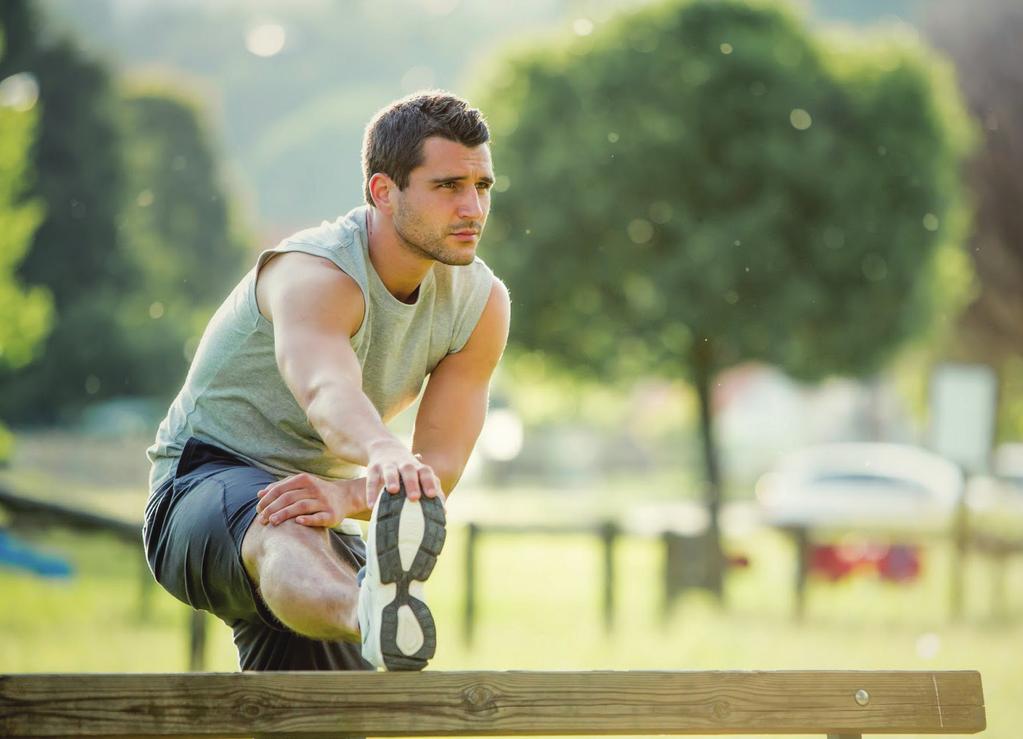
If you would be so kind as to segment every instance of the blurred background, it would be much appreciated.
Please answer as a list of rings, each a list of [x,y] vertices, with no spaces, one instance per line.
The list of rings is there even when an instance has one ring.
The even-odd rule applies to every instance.
[[[437,669],[981,669],[991,738],[1015,739],[1023,709],[1023,265],[1023,6],[1014,0],[829,1],[521,0],[515,4],[444,0],[200,2],[189,0],[4,0],[0,11],[0,557],[0,672],[233,670],[237,658],[226,626],[193,614],[151,583],[138,540],[148,472],[144,451],[182,381],[208,317],[261,251],[295,230],[336,218],[361,202],[360,142],[364,125],[380,106],[417,89],[440,87],[467,96],[489,119],[497,183],[481,255],[507,283],[514,301],[511,344],[494,383],[490,414],[466,477],[449,503],[450,541],[430,587],[441,632]],[[394,425],[410,436],[413,410]]]

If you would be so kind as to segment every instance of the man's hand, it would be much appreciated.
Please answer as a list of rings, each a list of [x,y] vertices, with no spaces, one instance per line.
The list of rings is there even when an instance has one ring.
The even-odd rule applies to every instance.
[[[370,444],[368,449],[369,455],[366,483],[366,498],[368,506],[371,510],[383,489],[392,494],[399,492],[401,482],[404,482],[406,494],[410,501],[417,501],[423,493],[430,498],[439,497],[444,501],[444,495],[439,481],[431,466],[424,463],[419,456],[414,454],[397,440],[385,439]]]
[[[361,481],[351,480],[327,481],[307,473],[300,473],[271,484],[256,493],[258,497],[257,512],[262,523],[268,525],[277,525],[292,518],[299,524],[316,527],[333,527],[352,514],[362,509],[362,501],[353,500],[352,487]]]

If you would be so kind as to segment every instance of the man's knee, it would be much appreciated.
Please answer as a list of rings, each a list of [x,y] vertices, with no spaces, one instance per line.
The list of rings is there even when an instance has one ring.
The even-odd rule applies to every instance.
[[[306,549],[310,556],[316,558],[331,552],[327,530],[323,528],[305,526],[289,520],[277,525],[263,525],[257,517],[247,530],[242,543],[242,559],[249,576],[258,587],[262,569],[269,559],[278,554],[292,554]]]
[[[246,533],[242,546],[243,560],[250,577],[266,603],[281,622],[298,633],[311,638],[359,641],[356,611],[358,588],[355,572],[338,558],[330,544],[327,529],[302,526],[292,521],[286,521],[276,526],[267,526],[255,521]]]

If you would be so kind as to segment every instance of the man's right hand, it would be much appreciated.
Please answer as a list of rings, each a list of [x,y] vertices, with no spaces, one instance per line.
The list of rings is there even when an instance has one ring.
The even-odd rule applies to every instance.
[[[368,508],[372,509],[379,495],[385,490],[390,494],[398,493],[402,481],[409,501],[417,501],[424,494],[430,498],[439,497],[444,501],[444,495],[439,480],[431,467],[396,439],[385,439],[371,443],[368,447],[368,455],[366,491]]]

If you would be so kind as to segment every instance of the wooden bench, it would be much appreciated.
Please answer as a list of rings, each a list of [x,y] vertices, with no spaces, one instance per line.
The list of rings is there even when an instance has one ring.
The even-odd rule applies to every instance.
[[[965,734],[983,731],[986,719],[979,673],[970,671],[936,672],[861,671],[698,672],[427,672],[417,673],[47,674],[0,675],[0,736],[211,736],[234,737],[506,735],[753,734],[821,734],[833,739],[854,739],[870,733]]]

